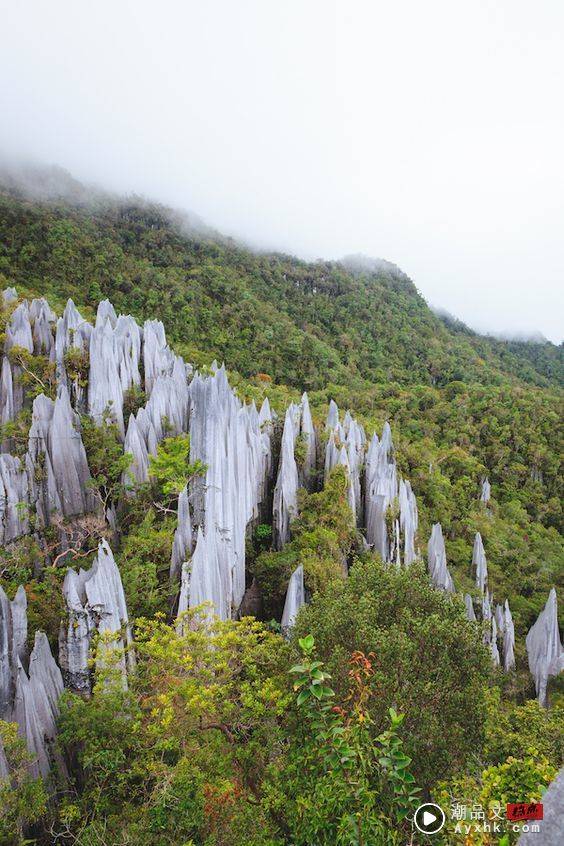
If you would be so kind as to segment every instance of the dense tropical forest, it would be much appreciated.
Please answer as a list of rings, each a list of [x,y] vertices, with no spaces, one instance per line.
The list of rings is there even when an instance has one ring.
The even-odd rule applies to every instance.
[[[510,801],[538,801],[564,760],[562,677],[549,677],[543,702],[531,673],[525,638],[546,605],[552,587],[563,601],[562,452],[563,349],[555,345],[495,340],[433,313],[408,277],[392,264],[355,257],[311,264],[286,255],[256,252],[160,205],[90,193],[65,175],[65,192],[38,199],[8,180],[0,193],[0,290],[7,290],[0,317],[3,349],[0,478],[2,628],[0,642],[7,682],[0,723],[0,844],[77,844],[81,846],[291,846],[428,843],[412,826],[413,811],[423,800],[483,807],[487,816]],[[201,569],[202,599],[208,598],[209,545],[212,487],[233,484],[219,474],[242,453],[238,434],[217,453],[199,447],[224,409],[269,450],[253,512],[238,540],[243,564],[239,598],[218,615],[194,599]],[[138,437],[157,394],[158,376],[150,377],[147,352],[153,326],[144,325],[141,376],[126,382],[114,406],[96,389],[94,375],[111,393],[113,376],[101,372],[120,322],[104,299],[135,325],[162,320],[169,346],[157,350],[170,363],[173,395],[163,393],[151,449]],[[54,704],[48,767],[38,770],[21,726],[32,721],[19,685],[34,684],[29,649],[42,631],[67,687]],[[101,569],[105,538],[127,610],[114,629],[87,621],[78,599],[70,600],[68,568]],[[384,468],[409,483],[417,503],[411,557],[399,498],[392,494],[376,517],[387,541],[371,541],[368,481],[371,449],[382,451],[387,421],[391,427]],[[53,419],[81,442],[78,473],[81,508],[70,508],[56,484]],[[484,607],[510,605],[514,656],[491,661],[498,644]],[[451,819],[433,842],[448,844],[510,844],[519,832],[459,832]],[[438,589],[427,544],[439,522],[453,589]],[[87,625],[88,673],[72,678],[69,645],[81,625]],[[28,625],[13,667],[9,653],[24,602]],[[67,326],[69,297],[89,325],[87,344],[78,341],[83,322]],[[283,510],[289,464],[297,482],[294,508]],[[477,532],[487,559],[487,587],[477,579]],[[303,601],[289,621],[287,609],[297,572]],[[238,486],[221,520],[232,520],[244,487]],[[348,442],[357,433],[357,492]],[[141,348],[133,341],[120,365],[127,370]],[[186,420],[176,419],[176,400],[186,390]],[[330,401],[342,410],[330,425]],[[77,575],[77,596],[86,581]],[[47,305],[24,305],[43,297]]]

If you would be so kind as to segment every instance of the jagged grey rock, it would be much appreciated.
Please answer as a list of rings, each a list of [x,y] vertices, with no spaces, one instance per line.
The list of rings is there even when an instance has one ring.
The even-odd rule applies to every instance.
[[[514,655],[515,637],[513,621],[508,601],[506,599],[504,609],[503,645],[503,666],[506,673],[515,667],[515,659]]]
[[[494,666],[500,666],[500,658],[499,651],[497,643],[497,626],[495,616],[492,616],[491,621],[491,629],[490,648],[492,659]]]
[[[383,561],[392,561],[394,557],[394,546],[393,539],[389,538],[386,523],[386,515],[388,508],[392,506],[398,494],[398,479],[396,465],[393,455],[393,446],[390,426],[387,422],[384,426],[381,439],[374,433],[369,446],[366,459],[366,485],[365,496],[367,541],[381,557]]]
[[[206,467],[205,475],[194,479],[190,487],[190,500],[193,516],[193,525],[201,527],[192,561],[190,579],[183,578],[185,594],[189,588],[189,595],[181,598],[186,607],[193,607],[204,601],[212,602],[222,620],[236,613],[245,593],[245,536],[248,525],[258,518],[266,492],[271,463],[269,424],[260,423],[260,417],[254,405],[243,406],[229,386],[224,367],[213,366],[213,375],[203,378],[196,374],[189,385],[190,461],[200,460]],[[151,399],[157,390],[156,382]]]
[[[30,320],[32,324],[32,334],[34,350],[34,355],[42,355],[54,362],[55,356],[55,340],[53,332],[53,327],[56,321],[56,317],[45,299],[42,298],[33,300],[30,306]]]
[[[170,576],[171,582],[177,582],[181,575],[182,568],[184,564],[191,556],[193,549],[193,536],[189,505],[188,490],[186,485],[181,492],[178,499],[177,518],[177,528],[174,536],[170,569]]]
[[[161,321],[155,320],[149,320],[144,323],[143,330],[143,355],[145,386],[145,390],[148,398],[151,394],[154,386],[160,376],[170,375],[175,364],[176,357],[167,345],[164,327]]]
[[[14,720],[18,725],[20,736],[26,740],[27,747],[32,757],[29,767],[30,773],[35,778],[48,776],[50,769],[50,762],[46,747],[43,723],[37,705],[33,688],[19,659],[17,663],[16,688],[14,707]]]
[[[30,765],[30,771],[35,777],[48,775],[53,757],[51,749],[56,733],[56,718],[58,714],[58,700],[63,688],[62,677],[52,656],[47,638],[43,633],[37,632],[29,663],[29,678],[24,668],[27,656],[27,602],[24,588],[20,586],[13,600],[9,602],[4,592],[0,586],[0,719],[17,722],[20,736],[25,740],[33,759]],[[8,775],[8,764],[4,752],[0,749],[0,778]]]
[[[3,365],[4,371],[9,367],[11,372],[9,377],[7,371],[3,373],[2,386],[8,393],[0,398],[0,416],[4,422],[15,419],[24,406],[25,391],[20,378],[22,373],[20,366],[16,364],[11,364],[8,358],[8,353],[15,347],[20,347],[32,354],[34,346],[28,301],[22,301],[14,310],[6,327],[4,348],[5,358]]]
[[[486,504],[490,501],[491,495],[491,488],[489,480],[486,476],[482,481],[481,492],[480,497],[480,501]]]
[[[18,457],[7,454],[0,454],[0,544],[5,544],[29,532],[29,494],[28,475],[24,466]]]
[[[527,634],[526,640],[529,668],[534,680],[537,697],[541,705],[548,706],[547,688],[549,677],[558,675],[564,668],[564,655],[560,638],[557,610],[557,597],[555,588],[551,588],[545,607]]]
[[[403,536],[404,543],[403,545],[404,563],[407,567],[417,559],[416,545],[415,547],[418,527],[418,512],[416,499],[409,481],[401,479],[399,487],[399,503],[400,509],[399,528]]]
[[[3,290],[2,294],[3,302],[4,306],[9,305],[14,302],[16,302],[18,298],[18,294],[16,288],[10,287]]]
[[[10,609],[12,621],[12,649],[14,657],[17,658],[24,663],[27,658],[27,636],[28,632],[27,613],[27,596],[23,585],[20,585],[13,599],[10,604]]]
[[[339,412],[337,404],[332,400],[330,404],[327,419],[326,428],[329,432],[325,455],[324,475],[326,481],[330,472],[339,463],[347,468],[348,482],[348,499],[357,524],[361,524],[364,512],[361,488],[361,477],[364,464],[364,458],[366,439],[364,430],[347,410],[341,425],[339,418]]]
[[[432,582],[437,587],[450,592],[454,592],[455,588],[447,564],[446,553],[441,523],[433,524],[431,535],[428,544],[428,566]]]
[[[472,563],[475,573],[476,585],[482,594],[484,594],[486,588],[488,575],[487,566],[487,562],[484,548],[481,536],[479,532],[476,532],[473,549]]]
[[[464,600],[466,611],[467,618],[472,622],[476,622],[477,620],[475,613],[472,598],[467,592],[464,596]]]
[[[10,602],[0,584],[0,719],[6,719],[10,715],[12,704],[14,681],[13,671],[12,626]]]
[[[69,517],[94,511],[97,506],[90,484],[91,478],[86,455],[79,429],[79,418],[71,407],[67,388],[60,384],[55,402],[41,394],[34,400],[29,438],[29,448],[26,461],[31,489],[30,500],[34,503],[42,525],[49,525],[51,512],[55,511]]]
[[[57,320],[55,338],[55,351],[56,373],[59,384],[65,384],[77,407],[83,408],[85,404],[85,390],[80,380],[77,376],[71,381],[68,377],[65,365],[65,356],[69,350],[78,350],[89,354],[90,340],[93,329],[90,323],[84,320],[76,308],[73,301],[69,298],[62,316]]]
[[[539,826],[539,831],[530,830],[521,834],[518,841],[518,846],[560,846],[564,841],[564,768],[562,768],[542,797],[543,809],[543,819],[534,823]]]
[[[59,639],[59,648],[61,667],[67,686],[85,694],[90,691],[90,679],[89,664],[92,636],[95,630],[100,635],[107,633],[111,636],[109,645],[102,640],[98,645],[96,656],[96,667],[101,670],[105,665],[105,657],[109,648],[118,650],[118,667],[121,671],[124,685],[127,686],[127,672],[133,670],[135,663],[131,631],[121,577],[110,548],[106,541],[101,540],[97,555],[89,571],[80,570],[77,574],[73,569],[68,569],[63,586],[63,594],[67,605],[68,621],[62,624]]]
[[[299,565],[294,571],[289,581],[281,622],[281,628],[283,633],[287,634],[294,625],[300,608],[305,604],[304,575],[303,570],[303,566]]]
[[[300,469],[300,473],[303,480],[303,486],[310,490],[315,481],[316,461],[316,434],[312,419],[307,393],[304,392],[301,399],[300,435],[303,439],[305,443],[305,457],[302,465]]]
[[[195,549],[190,562],[185,563],[182,570],[182,579],[178,611],[179,616],[189,609],[195,608],[206,603],[204,618],[209,619],[215,614],[221,619],[227,619],[230,615],[229,597],[225,593],[225,581],[221,569],[220,551],[217,542],[217,533],[212,530],[207,538],[200,525],[198,529]]]
[[[291,404],[286,412],[281,446],[278,476],[274,492],[273,515],[274,544],[276,549],[280,549],[290,540],[290,524],[297,514],[297,493],[299,484],[298,471],[294,453],[294,447],[298,432],[296,417],[297,406]]]

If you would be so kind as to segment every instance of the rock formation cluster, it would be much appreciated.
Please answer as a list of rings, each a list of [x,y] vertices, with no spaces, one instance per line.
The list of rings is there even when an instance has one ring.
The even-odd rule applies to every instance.
[[[1,301],[9,312],[0,372],[0,425],[14,421],[23,409],[32,416],[27,445],[17,456],[9,436],[0,445],[0,546],[32,533],[40,541],[45,528],[59,528],[59,542],[66,550],[66,527],[84,515],[97,514],[119,535],[119,502],[104,514],[94,492],[81,432],[81,415],[89,415],[99,426],[114,422],[131,463],[123,478],[129,496],[135,496],[135,486],[149,481],[151,459],[166,436],[185,434],[190,436],[190,463],[201,468],[179,494],[170,569],[171,593],[178,597],[177,615],[205,604],[206,615],[229,620],[246,607],[247,579],[245,540],[252,525],[272,519],[274,548],[281,549],[291,538],[300,487],[315,492],[337,464],[346,468],[348,501],[357,527],[365,532],[365,543],[391,565],[409,566],[420,557],[417,502],[411,484],[398,472],[390,425],[368,439],[362,425],[347,411],[343,416],[332,399],[324,426],[315,427],[307,394],[287,408],[280,426],[266,398],[260,409],[242,402],[229,384],[225,368],[213,363],[208,373],[198,373],[168,346],[163,324],[151,319],[141,326],[129,315],[118,315],[109,301],[100,302],[94,325],[84,319],[70,299],[58,320],[44,299],[19,302],[15,289],[5,290]],[[57,667],[45,635],[38,633],[30,656],[27,651],[26,593],[20,588],[11,603],[0,587],[0,718],[15,720],[33,756],[35,773],[46,775],[54,760],[53,743],[59,696],[64,685],[87,696],[92,691],[92,659],[99,670],[107,666],[109,650],[116,650],[117,667],[124,686],[135,665],[132,632],[119,570],[108,542],[102,540],[90,568],[67,571],[63,587],[66,615],[60,630]],[[488,567],[481,535],[476,534],[472,560],[479,603],[464,595],[467,618],[481,623],[493,662],[509,672],[514,666],[515,633],[509,602],[495,604],[488,586]],[[558,628],[555,590],[527,636],[527,653],[539,700],[546,705],[548,679],[563,669],[564,661]],[[434,524],[426,549],[430,579],[437,588],[454,594],[441,524]],[[21,377],[24,354],[48,361],[57,386],[32,398]],[[289,579],[281,626],[287,635],[306,600],[303,566],[299,565]],[[480,499],[487,506],[491,495],[489,480],[482,479]],[[0,744],[0,777],[7,775],[8,761]],[[136,413],[127,415],[130,396],[136,397]]]

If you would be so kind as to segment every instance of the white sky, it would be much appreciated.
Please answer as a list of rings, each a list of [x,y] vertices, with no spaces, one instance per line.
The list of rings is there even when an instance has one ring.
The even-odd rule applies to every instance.
[[[159,0],[82,0],[0,0],[0,146],[6,151],[65,166],[76,176],[122,191],[135,191],[195,212],[227,234],[240,235],[258,245],[286,250],[310,258],[337,258],[352,251],[393,260],[411,276],[426,298],[479,329],[538,330],[554,341],[562,340],[564,273],[564,5],[562,0],[206,0]]]

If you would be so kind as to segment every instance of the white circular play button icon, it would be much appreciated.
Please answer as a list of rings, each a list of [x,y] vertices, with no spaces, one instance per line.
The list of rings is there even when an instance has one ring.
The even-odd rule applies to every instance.
[[[445,824],[446,818],[444,812],[441,807],[433,803],[427,803],[420,806],[415,812],[413,821],[417,829],[424,834],[435,834],[439,832]]]

